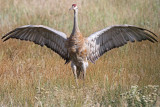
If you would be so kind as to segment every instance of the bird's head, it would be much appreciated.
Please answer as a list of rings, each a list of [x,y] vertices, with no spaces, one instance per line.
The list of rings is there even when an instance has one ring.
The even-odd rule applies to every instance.
[[[77,10],[78,8],[76,4],[72,4],[72,7],[68,10]]]

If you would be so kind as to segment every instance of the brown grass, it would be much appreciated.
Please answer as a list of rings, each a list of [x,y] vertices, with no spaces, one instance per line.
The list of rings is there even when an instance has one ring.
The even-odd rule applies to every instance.
[[[84,88],[80,80],[80,88],[76,89],[73,75],[71,71],[70,64],[64,66],[64,61],[55,53],[45,47],[41,47],[32,43],[16,40],[9,40],[3,43],[0,39],[0,106],[50,106],[117,106],[123,105],[119,96],[133,85],[137,85],[141,87],[151,84],[152,85],[160,85],[160,42],[154,44],[147,41],[139,43],[130,43],[121,48],[115,49],[110,51],[98,60],[95,65],[90,63],[87,72],[86,84],[85,84]],[[81,0],[76,2],[79,8],[79,26],[81,31],[84,36],[88,36],[92,33],[110,25],[121,24],[130,24],[149,29],[158,35],[158,40],[160,41],[159,37],[160,29],[160,0],[136,0],[132,1],[126,0],[100,0],[102,1],[95,0],[89,1]],[[0,0],[0,32],[1,36],[13,29],[22,25],[35,24],[40,24],[48,26],[60,31],[64,32],[68,35],[70,35],[73,24],[73,13],[68,11],[68,10],[75,1],[69,0],[65,1],[51,0],[46,1],[42,0],[27,0],[23,1],[19,0]]]

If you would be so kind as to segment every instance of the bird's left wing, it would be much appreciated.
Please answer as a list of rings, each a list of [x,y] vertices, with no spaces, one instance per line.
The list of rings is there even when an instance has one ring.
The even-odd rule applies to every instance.
[[[144,40],[148,40],[152,42],[157,42],[157,40],[151,35],[157,36],[154,33],[146,29],[145,29],[130,25],[117,25],[115,26],[111,26],[94,33],[87,38],[87,43],[86,43],[89,50],[87,57],[87,59],[91,61],[93,63],[101,56],[106,52],[114,48],[117,48],[124,45],[129,41],[134,42],[135,40],[140,41]]]
[[[67,39],[67,35],[62,32],[56,30],[46,26],[40,25],[24,25],[26,26],[22,26],[13,30],[2,37],[3,41],[5,41],[11,38],[14,38],[22,40],[31,41],[35,43],[36,44],[43,46],[45,45],[46,46],[61,56],[64,60],[69,61],[69,58],[67,49],[65,47],[65,42]]]

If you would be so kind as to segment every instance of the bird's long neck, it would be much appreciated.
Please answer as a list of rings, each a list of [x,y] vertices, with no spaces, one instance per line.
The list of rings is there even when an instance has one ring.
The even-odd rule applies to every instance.
[[[80,32],[78,25],[78,9],[76,10],[74,10],[74,24],[72,32],[71,36],[72,34],[73,36],[76,32]]]

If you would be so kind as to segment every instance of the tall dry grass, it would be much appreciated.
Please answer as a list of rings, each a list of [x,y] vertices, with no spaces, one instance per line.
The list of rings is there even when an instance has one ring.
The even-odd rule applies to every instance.
[[[98,60],[95,65],[90,63],[90,65],[87,71],[86,83],[84,87],[80,82],[80,88],[76,89],[73,75],[71,71],[70,64],[64,66],[64,61],[55,53],[45,47],[41,47],[29,42],[24,42],[17,40],[10,40],[4,43],[0,39],[0,106],[74,106],[127,106],[127,102],[123,103],[120,94],[129,90],[132,85],[137,85],[141,87],[149,85],[160,85],[160,42],[153,44],[147,41],[139,43],[130,43],[121,48],[115,49],[110,51]],[[79,8],[79,26],[81,31],[84,36],[88,36],[92,33],[111,25],[120,24],[130,24],[149,29],[157,34],[159,41],[160,25],[160,1],[158,0],[104,0],[80,0],[76,2]],[[22,0],[0,0],[0,34],[1,36],[13,29],[22,25],[35,24],[40,24],[48,26],[66,33],[68,35],[70,35],[73,25],[73,12],[69,12],[68,10],[75,1],[71,0],[64,1],[52,0]],[[155,104],[160,105],[159,98]]]

